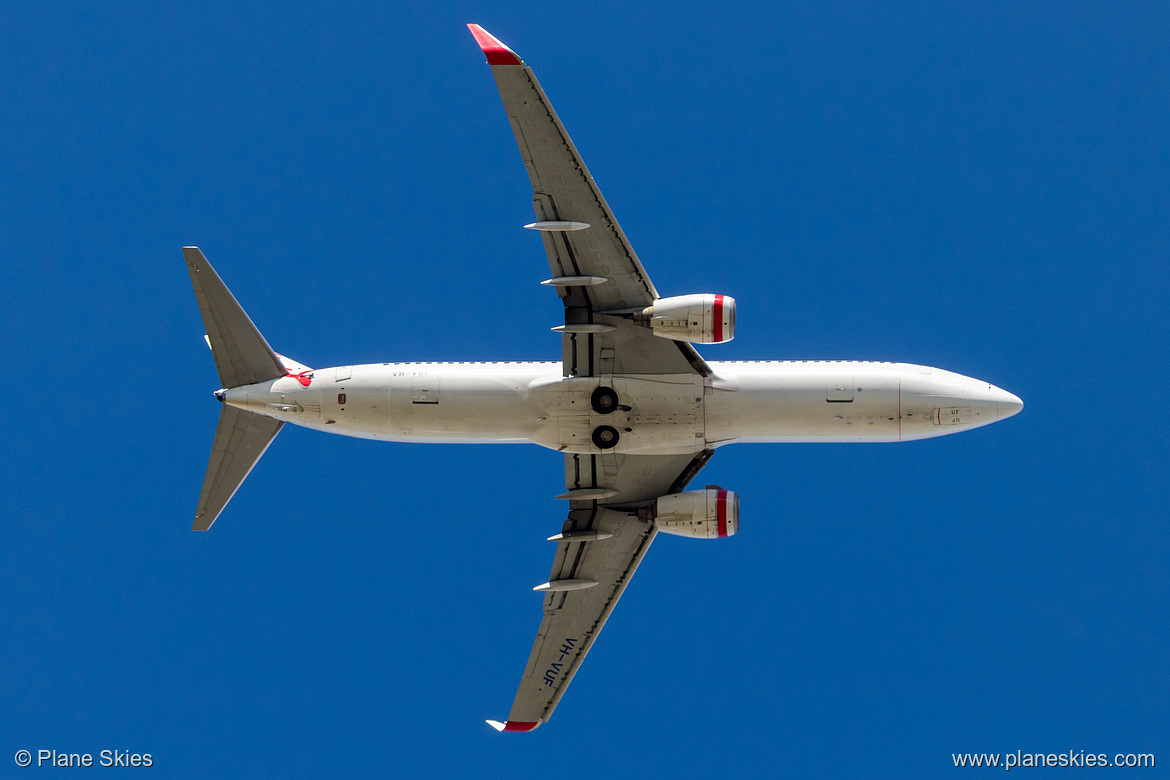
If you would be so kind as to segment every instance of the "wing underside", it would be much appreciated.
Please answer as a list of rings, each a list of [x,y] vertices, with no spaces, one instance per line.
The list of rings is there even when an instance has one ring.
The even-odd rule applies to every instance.
[[[710,369],[690,344],[653,335],[629,317],[660,297],[530,68],[505,45],[475,24],[468,26],[487,57],[533,189],[534,223],[528,226],[541,234],[552,277],[547,283],[556,288],[565,306],[562,348],[565,377],[598,377],[602,385],[614,386],[614,376],[642,375],[711,376]],[[489,721],[498,730],[529,731],[548,720],[658,532],[653,523],[639,518],[636,509],[665,494],[681,491],[712,456],[699,437],[695,452],[666,455],[627,455],[604,449],[592,454],[566,454],[566,485],[570,511],[559,535],[549,581],[536,589],[544,591],[543,617],[507,722]]]
[[[529,730],[548,720],[656,535],[656,527],[627,513],[601,508],[571,510],[560,535],[569,541],[558,541],[549,582],[544,588],[570,587],[579,589],[550,591],[544,596],[543,617],[508,720],[512,730]],[[584,537],[583,541],[574,541],[573,536]]]
[[[603,311],[650,305],[658,296],[656,290],[531,69],[505,46],[477,25],[469,25],[487,57],[533,189],[533,204],[538,226],[549,223],[561,223],[565,230],[541,229],[553,277],[599,277],[606,283],[561,289],[567,305]]]
[[[542,620],[506,724],[492,721],[501,730],[530,731],[548,720],[645,555],[657,531],[653,524],[637,518],[635,506],[664,494],[681,491],[708,461],[713,451],[707,450],[691,455],[659,456],[616,456],[609,471],[596,455],[566,455],[566,488],[571,490],[592,489],[620,491],[628,503],[623,507],[604,507],[596,501],[571,501],[569,515],[555,541],[557,545],[544,599]]]
[[[696,371],[705,376],[711,373],[692,345],[658,337],[614,312],[627,313],[651,305],[659,295],[531,69],[512,51],[477,25],[468,25],[486,55],[533,189],[534,222],[531,226],[540,232],[555,286],[565,305],[565,333],[563,348],[566,375],[592,375],[603,372],[600,365],[606,359],[619,372],[648,374]],[[570,332],[585,325],[595,330]]]

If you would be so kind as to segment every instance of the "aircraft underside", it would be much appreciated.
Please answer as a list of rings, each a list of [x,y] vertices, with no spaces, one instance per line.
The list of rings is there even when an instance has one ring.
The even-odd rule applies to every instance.
[[[888,442],[930,438],[983,426],[1020,412],[1021,399],[986,382],[917,364],[840,361],[707,362],[693,345],[725,343],[735,337],[736,301],[726,294],[703,293],[663,297],[657,291],[528,65],[478,25],[469,26],[491,69],[532,188],[533,222],[524,226],[538,235],[547,257],[549,277],[541,281],[564,305],[559,362],[375,364],[312,369],[275,353],[197,247],[183,251],[220,381],[220,415],[192,529],[208,531],[285,423],[356,437],[412,443],[532,443],[563,453],[567,515],[549,541],[556,543],[549,579],[533,588],[542,598],[541,621],[507,721],[487,721],[500,731],[531,731],[549,719],[658,532],[702,539],[724,539],[740,530],[737,493],[717,486],[686,489],[722,445],[738,442]]]
[[[985,425],[1015,414],[1023,406],[1017,397],[988,383],[935,368],[909,364],[842,361],[769,361],[712,363],[710,378],[692,374],[591,377],[562,377],[562,364],[549,362],[373,364],[322,369],[228,390],[223,399],[230,405],[304,427],[363,438],[420,443],[534,443],[559,451],[586,453],[608,450],[636,454],[683,454],[740,441],[767,443],[797,442],[900,441],[941,436]],[[612,389],[604,404],[595,397],[600,387]]]

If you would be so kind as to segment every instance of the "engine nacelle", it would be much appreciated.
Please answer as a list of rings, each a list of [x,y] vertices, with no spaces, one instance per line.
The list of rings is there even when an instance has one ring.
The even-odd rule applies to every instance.
[[[731,296],[711,294],[695,294],[660,299],[634,315],[634,322],[649,328],[657,336],[694,343],[721,343],[733,340],[736,318],[736,302]]]
[[[739,502],[737,493],[717,488],[709,488],[699,491],[691,491],[663,496],[640,512],[647,519],[652,519],[661,532],[695,538],[721,538],[734,535],[738,531],[739,515]]]

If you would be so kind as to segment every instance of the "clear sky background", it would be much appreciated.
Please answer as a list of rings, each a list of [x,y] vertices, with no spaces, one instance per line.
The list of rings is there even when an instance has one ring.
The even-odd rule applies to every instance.
[[[0,320],[8,369],[0,537],[0,774],[31,775],[11,762],[16,749],[151,752],[156,776],[709,776],[724,772],[820,777],[944,774],[954,752],[1151,752],[1170,765],[1170,596],[1167,470],[1170,14],[1163,3],[650,4],[516,3],[6,3],[0,13]],[[480,22],[531,64],[661,293],[726,292],[740,304],[736,341],[700,350],[709,359],[893,359],[939,366],[1008,388],[1027,404],[1019,417],[963,435],[905,444],[742,446],[721,449],[699,479],[742,494],[742,532],[720,543],[660,536],[549,724],[530,735],[497,735],[482,720],[506,717],[540,618],[540,595],[563,514],[561,457],[535,446],[414,446],[353,440],[287,427],[209,534],[189,531],[217,416],[216,377],[179,247],[199,244],[275,349],[313,367],[381,361],[558,359],[561,313],[531,221],[530,189],[491,75],[465,23]]]

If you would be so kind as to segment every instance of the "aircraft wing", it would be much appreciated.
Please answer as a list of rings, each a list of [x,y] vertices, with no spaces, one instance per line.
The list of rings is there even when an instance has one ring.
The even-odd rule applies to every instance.
[[[548,582],[535,589],[545,591],[542,619],[507,722],[487,721],[501,731],[531,731],[548,720],[621,596],[658,530],[653,524],[637,518],[635,511],[599,506],[596,501],[570,501],[571,509],[559,535],[549,538],[558,543]],[[569,490],[618,488],[632,500],[653,498],[682,490],[709,459],[713,451],[706,450],[695,455],[616,455],[608,465],[599,462],[604,455],[566,454],[566,486]]]
[[[658,337],[629,318],[660,297],[533,73],[514,52],[475,23],[469,29],[487,57],[531,182],[536,223],[526,226],[541,233],[552,277],[544,283],[555,288],[564,302],[563,363],[565,377],[598,377],[603,384],[614,375],[665,374],[711,376],[709,367],[689,343]],[[638,517],[637,508],[669,493],[682,491],[713,454],[713,450],[667,455],[627,455],[605,450],[592,454],[566,454],[566,487],[570,510],[560,534],[550,537],[557,545],[549,581],[535,589],[544,592],[543,616],[507,722],[489,721],[497,730],[530,731],[548,720],[658,532],[654,524]],[[604,499],[620,494],[621,505],[603,505]]]
[[[467,25],[487,57],[531,182],[536,221],[529,226],[541,234],[553,277],[545,283],[555,287],[566,306],[563,344],[566,375],[589,376],[605,373],[601,364],[607,361],[611,372],[645,374],[696,372],[709,377],[710,369],[690,344],[654,336],[625,318],[602,313],[620,311],[629,312],[647,307],[660,297],[531,69],[515,53],[477,24]]]

